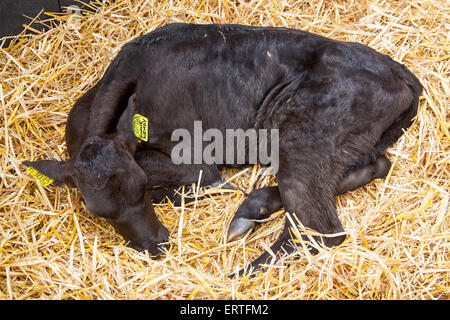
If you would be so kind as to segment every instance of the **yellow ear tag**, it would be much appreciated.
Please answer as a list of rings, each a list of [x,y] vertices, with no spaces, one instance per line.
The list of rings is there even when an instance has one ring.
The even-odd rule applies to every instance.
[[[47,186],[51,184],[54,180],[51,178],[43,174],[34,168],[32,167],[28,167],[26,171],[39,181],[42,185]]]
[[[135,114],[133,117],[132,121],[132,125],[135,136],[139,139],[146,142],[148,141],[148,118],[139,114]]]

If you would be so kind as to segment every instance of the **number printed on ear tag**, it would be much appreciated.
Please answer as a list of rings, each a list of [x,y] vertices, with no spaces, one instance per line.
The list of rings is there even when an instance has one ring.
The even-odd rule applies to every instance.
[[[47,186],[51,184],[54,180],[51,178],[43,174],[34,168],[32,167],[28,167],[26,171],[39,181],[42,185]]]
[[[137,138],[143,141],[147,142],[148,140],[148,118],[139,114],[135,114],[133,117],[132,124],[134,133]]]

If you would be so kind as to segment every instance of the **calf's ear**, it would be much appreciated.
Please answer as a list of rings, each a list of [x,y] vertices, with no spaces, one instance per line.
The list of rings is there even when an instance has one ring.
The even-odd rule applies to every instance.
[[[116,132],[114,138],[117,142],[121,143],[132,155],[134,155],[138,141],[137,137],[135,136],[133,122],[133,117],[137,112],[136,98],[136,94],[133,94],[129,97],[127,106],[120,117],[116,127]]]
[[[57,186],[61,186],[64,184],[75,188],[75,183],[72,174],[72,166],[70,161],[39,160],[41,161],[25,161],[22,163],[32,169],[26,170],[31,174],[40,182],[46,185],[51,183]]]

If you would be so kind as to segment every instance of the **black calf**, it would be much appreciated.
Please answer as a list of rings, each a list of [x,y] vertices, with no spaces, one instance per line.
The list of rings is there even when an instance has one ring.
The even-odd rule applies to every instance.
[[[161,243],[167,240],[167,230],[156,218],[150,201],[152,186],[189,184],[197,181],[199,172],[203,170],[204,183],[210,183],[219,178],[220,163],[175,166],[169,157],[174,146],[171,135],[175,129],[184,128],[192,133],[194,121],[202,121],[203,129],[215,128],[224,133],[226,129],[279,129],[279,169],[276,175],[278,187],[254,191],[238,211],[229,234],[232,239],[252,226],[248,219],[260,218],[281,207],[298,218],[304,226],[325,234],[341,233],[343,229],[336,215],[335,195],[358,187],[387,173],[390,165],[383,153],[410,125],[416,113],[422,88],[415,76],[405,67],[389,58],[361,44],[336,41],[303,31],[281,28],[262,28],[233,25],[202,25],[172,24],[138,38],[125,45],[107,70],[103,78],[76,103],[69,115],[66,132],[67,145],[71,159],[65,163],[49,162],[27,163],[62,183],[72,183],[80,187],[89,210],[97,215],[107,217],[135,247],[157,253]],[[148,119],[148,141],[139,142],[130,132],[131,118],[136,112]],[[291,250],[289,229],[290,223],[287,219],[284,232],[272,247],[272,251]],[[329,246],[341,243],[345,236],[317,238]],[[265,253],[251,264],[265,263],[269,255]]]

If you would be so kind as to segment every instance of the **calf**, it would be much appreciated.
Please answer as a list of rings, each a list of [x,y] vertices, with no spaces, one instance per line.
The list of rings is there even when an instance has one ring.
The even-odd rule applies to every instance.
[[[170,138],[174,130],[181,128],[193,131],[195,121],[201,121],[205,129],[214,128],[224,133],[226,129],[277,129],[279,133],[279,169],[276,175],[278,186],[255,190],[239,208],[228,230],[228,239],[233,240],[254,227],[256,222],[282,207],[297,218],[304,226],[320,233],[315,239],[328,246],[341,244],[345,237],[336,213],[335,196],[363,185],[376,178],[385,176],[390,168],[390,161],[383,156],[384,151],[401,136],[416,114],[422,88],[418,80],[406,67],[364,45],[337,41],[303,31],[283,28],[264,28],[234,25],[206,25],[172,24],[132,40],[123,47],[100,81],[76,102],[68,117],[66,139],[70,160],[62,162],[45,160],[25,163],[54,179],[56,185],[67,184],[77,186],[81,191],[88,209],[95,215],[107,218],[135,248],[157,254],[168,239],[168,231],[157,219],[152,206],[153,186],[177,186],[197,182],[201,170],[203,184],[210,184],[220,178],[221,163],[173,164],[170,155],[176,143]],[[284,230],[271,249],[276,253],[294,250],[290,232],[290,223],[296,219],[286,219]],[[148,119],[148,139],[139,139],[133,134],[132,119],[136,113]],[[266,252],[250,264],[255,267],[267,261],[270,255]]]

